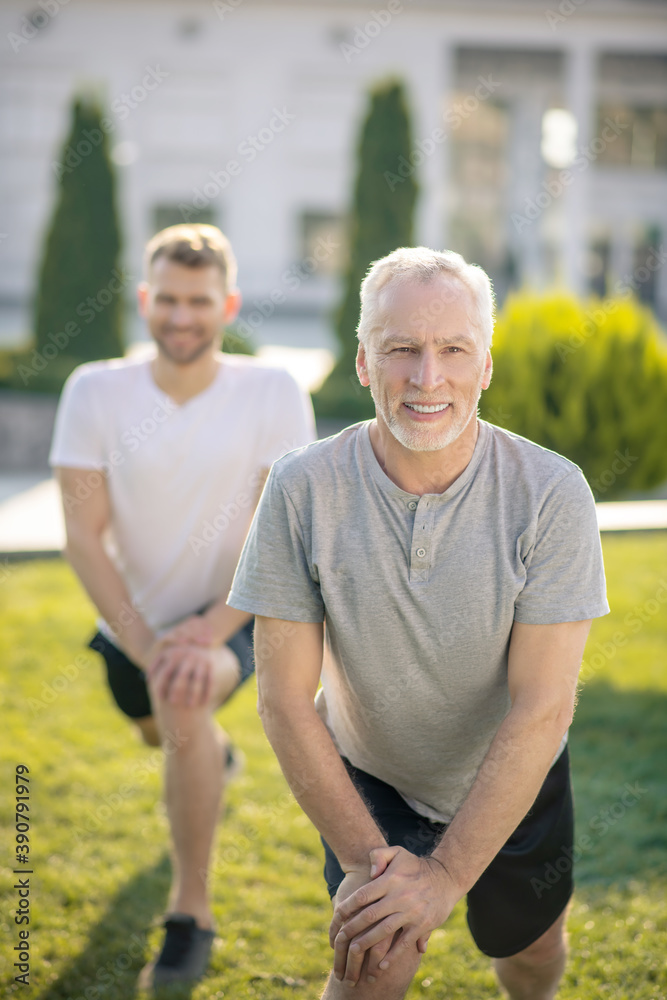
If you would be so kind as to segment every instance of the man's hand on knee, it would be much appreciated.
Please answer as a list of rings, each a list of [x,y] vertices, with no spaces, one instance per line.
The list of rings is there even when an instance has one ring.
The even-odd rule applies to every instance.
[[[337,895],[330,935],[335,951],[334,972],[338,978],[357,982],[365,953],[370,952],[366,975],[376,977],[386,970],[398,956],[410,950],[423,955],[431,932],[446,920],[460,895],[445,869],[427,858],[419,858],[400,847],[377,848],[370,853],[373,877],[354,890],[350,879],[351,892]]]
[[[365,867],[348,871],[340,885],[334,899],[335,909],[329,932],[330,945],[334,950],[334,975],[337,979],[357,983],[361,977],[371,981],[379,974],[379,963],[384,959],[392,944],[392,937],[390,933],[370,949],[367,955],[341,928],[340,922],[336,918],[344,902],[354,896],[359,909],[363,909],[365,902],[364,887],[371,881],[370,862]],[[362,971],[365,959],[366,964]]]
[[[214,664],[214,651],[199,646],[186,644],[167,644],[160,647],[146,670],[146,674],[152,699],[158,703],[163,702],[175,707],[197,708],[203,706],[209,701],[212,691]]]

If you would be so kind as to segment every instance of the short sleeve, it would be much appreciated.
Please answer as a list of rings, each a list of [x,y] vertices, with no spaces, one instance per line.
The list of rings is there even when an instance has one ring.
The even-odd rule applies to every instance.
[[[310,563],[308,555],[310,532],[304,532],[296,507],[279,480],[280,462],[271,471],[257,509],[238,564],[227,603],[233,607],[259,615],[293,621],[321,623],[324,619],[324,607],[316,572]]]
[[[288,372],[275,370],[275,397],[271,406],[266,411],[275,414],[270,433],[265,435],[260,465],[265,468],[271,466],[273,462],[287,453],[310,443],[315,439],[315,425],[312,404],[309,395],[303,391]]]
[[[94,390],[93,381],[83,367],[74,371],[65,384],[62,392],[57,411],[49,460],[51,467],[64,467],[100,469],[104,467],[107,456],[103,437],[98,426],[97,409],[94,403]]]
[[[514,620],[527,624],[551,624],[589,619],[609,613],[600,538],[593,496],[581,472],[575,468],[548,493],[539,513],[534,543],[525,557],[526,582],[515,603]]]

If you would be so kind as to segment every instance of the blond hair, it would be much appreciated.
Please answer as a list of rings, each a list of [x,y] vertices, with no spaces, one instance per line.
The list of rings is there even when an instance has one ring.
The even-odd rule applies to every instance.
[[[222,274],[225,291],[229,292],[236,287],[237,263],[229,241],[217,227],[211,225],[186,223],[171,226],[157,233],[147,244],[144,253],[144,269],[147,279],[154,261],[162,257],[190,268],[218,267]]]

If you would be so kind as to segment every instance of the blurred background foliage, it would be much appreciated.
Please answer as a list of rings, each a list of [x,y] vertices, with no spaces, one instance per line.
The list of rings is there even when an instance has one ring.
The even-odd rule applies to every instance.
[[[650,311],[628,297],[582,302],[563,292],[542,296],[525,293],[510,295],[497,319],[492,350],[495,371],[489,389],[481,395],[480,416],[568,457],[581,467],[597,499],[608,500],[631,490],[647,490],[665,480],[667,466],[667,342]]]
[[[123,299],[128,277],[121,269],[121,229],[117,206],[115,173],[110,159],[107,132],[102,126],[102,110],[94,100],[77,96],[72,105],[71,127],[54,168],[59,183],[53,213],[47,228],[37,282],[34,329],[36,353],[48,361],[60,359],[59,376],[67,365],[122,355],[125,345],[123,330]],[[42,371],[36,370],[35,381],[40,381]]]

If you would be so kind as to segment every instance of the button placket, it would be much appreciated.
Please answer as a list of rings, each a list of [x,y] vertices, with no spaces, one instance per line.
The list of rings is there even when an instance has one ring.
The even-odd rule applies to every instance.
[[[410,501],[408,506],[415,502],[416,512],[413,527],[411,551],[410,556],[410,582],[425,582],[429,579],[430,561],[430,552],[432,540],[433,516],[428,500],[423,496],[418,502]]]

